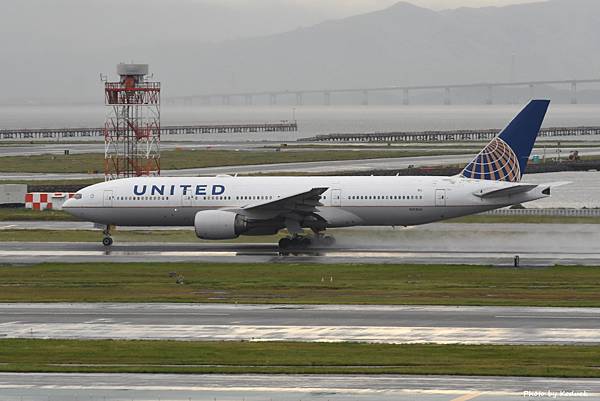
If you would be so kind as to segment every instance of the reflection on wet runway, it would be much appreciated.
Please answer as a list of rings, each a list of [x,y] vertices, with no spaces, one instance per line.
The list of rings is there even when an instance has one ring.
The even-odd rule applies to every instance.
[[[255,305],[245,304],[89,303],[20,304],[0,303],[0,336],[7,338],[102,339],[186,340],[203,341],[275,341],[405,343],[472,344],[600,344],[600,308],[425,306],[331,305]]]
[[[275,243],[196,243],[122,243],[108,248],[96,243],[31,243],[5,242],[0,244],[0,256],[4,263],[38,263],[44,261],[80,262],[91,261],[128,262],[149,261],[189,261],[236,262],[241,263],[264,262],[350,263],[389,263],[446,264],[472,264],[513,265],[515,256],[519,256],[520,266],[547,266],[559,264],[568,265],[600,265],[600,251],[591,248],[588,252],[553,251],[479,251],[438,251],[384,248],[338,246],[330,248],[299,250],[281,253]]]

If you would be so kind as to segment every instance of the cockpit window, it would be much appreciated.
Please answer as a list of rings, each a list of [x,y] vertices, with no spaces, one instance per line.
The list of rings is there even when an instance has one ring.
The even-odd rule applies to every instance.
[[[80,199],[82,198],[82,194],[78,193],[74,194],[73,198],[76,199]]]

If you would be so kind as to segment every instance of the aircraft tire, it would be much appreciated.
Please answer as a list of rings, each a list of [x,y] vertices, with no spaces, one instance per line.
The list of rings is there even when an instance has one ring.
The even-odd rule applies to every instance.
[[[113,243],[113,239],[110,237],[104,237],[102,241],[102,244],[105,246],[111,246]]]
[[[306,237],[300,237],[302,238],[298,238],[298,246],[301,248],[306,248],[310,246],[312,242],[310,238]]]
[[[278,244],[280,249],[287,249],[291,247],[292,245],[292,241],[291,239],[286,237],[287,238],[284,238],[280,239]]]
[[[327,246],[331,246],[335,244],[335,238],[330,236],[325,236],[323,239],[323,245]]]

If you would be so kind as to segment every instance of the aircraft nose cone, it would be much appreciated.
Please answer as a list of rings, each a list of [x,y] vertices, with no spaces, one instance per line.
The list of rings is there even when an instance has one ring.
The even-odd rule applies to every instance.
[[[62,208],[63,209],[67,209],[73,206],[75,200],[71,198],[72,199],[68,199],[63,203]]]

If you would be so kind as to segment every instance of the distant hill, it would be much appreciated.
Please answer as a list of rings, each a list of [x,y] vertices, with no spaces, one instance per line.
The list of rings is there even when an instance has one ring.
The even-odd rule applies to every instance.
[[[600,0],[558,0],[502,7],[470,8],[434,11],[401,2],[383,10],[298,28],[299,20],[311,24],[324,18],[310,14],[310,7],[301,6],[303,2],[246,2],[189,1],[167,2],[156,0],[111,0],[83,2],[72,0],[30,0],[26,2],[13,0],[0,16],[0,41],[4,62],[0,68],[0,101],[27,102],[31,99],[53,99],[103,101],[100,73],[108,73],[114,78],[115,65],[121,61],[148,62],[156,78],[162,81],[165,96],[241,91],[400,85],[543,79],[560,79],[600,77]],[[474,93],[462,96],[480,98],[486,94]],[[384,103],[387,95],[375,95]],[[430,101],[439,102],[437,93]],[[560,96],[568,100],[568,91]]]
[[[159,61],[161,74],[171,76],[176,70],[179,77],[195,77],[191,82],[171,81],[168,88],[174,95],[220,91],[338,87],[354,87],[378,85],[541,79],[564,79],[600,76],[600,0],[551,0],[546,2],[499,7],[462,8],[437,12],[401,2],[381,11],[330,21],[280,34],[250,39],[230,41],[211,45],[175,46],[163,54],[165,62]],[[514,56],[514,71],[510,67]]]

